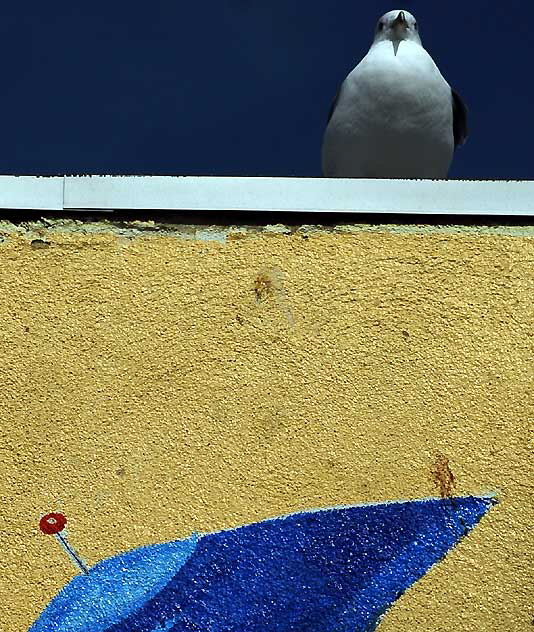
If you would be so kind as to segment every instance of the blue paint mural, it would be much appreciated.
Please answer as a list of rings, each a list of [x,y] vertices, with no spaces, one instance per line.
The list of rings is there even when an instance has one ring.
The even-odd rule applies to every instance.
[[[370,632],[375,629],[389,606],[474,527],[495,501],[492,497],[470,496],[342,507],[298,513],[237,528],[138,549],[100,562],[83,575],[76,576],[54,599],[29,632],[296,632]]]

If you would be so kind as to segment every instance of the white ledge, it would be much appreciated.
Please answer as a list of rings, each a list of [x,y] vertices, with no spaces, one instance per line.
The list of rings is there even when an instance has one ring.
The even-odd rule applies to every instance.
[[[0,209],[72,210],[126,210],[130,209],[192,211],[228,211],[352,213],[499,216],[534,216],[534,181],[499,181],[359,180],[312,178],[203,177],[183,176],[84,176],[45,177],[31,176],[0,176]]]

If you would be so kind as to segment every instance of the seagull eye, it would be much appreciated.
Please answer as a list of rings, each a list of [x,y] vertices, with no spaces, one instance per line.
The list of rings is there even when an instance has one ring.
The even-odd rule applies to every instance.
[[[414,24],[414,29],[417,30],[418,30],[418,25],[416,21]]]
[[[381,31],[382,31],[384,27],[384,24],[381,20],[378,24],[378,30]]]

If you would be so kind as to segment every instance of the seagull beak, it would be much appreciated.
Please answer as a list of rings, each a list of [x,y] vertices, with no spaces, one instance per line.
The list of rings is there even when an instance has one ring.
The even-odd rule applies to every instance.
[[[402,27],[407,28],[408,24],[404,11],[400,11],[398,15],[392,24],[393,28],[397,29],[398,28]]]

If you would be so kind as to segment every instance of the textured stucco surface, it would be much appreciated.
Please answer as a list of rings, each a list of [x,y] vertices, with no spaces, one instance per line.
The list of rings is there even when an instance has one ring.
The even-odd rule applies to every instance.
[[[24,631],[57,591],[74,575],[74,569],[53,538],[38,533],[39,515],[56,509],[68,515],[70,539],[90,565],[121,550],[255,521],[301,509],[362,502],[435,496],[440,490],[436,475],[447,459],[457,495],[497,492],[500,501],[468,538],[396,603],[380,626],[380,631],[524,631],[531,629],[531,478],[529,470],[528,425],[532,415],[532,265],[534,250],[529,231],[404,229],[283,230],[225,232],[223,238],[209,239],[195,229],[188,234],[122,233],[105,226],[90,231],[45,224],[20,228],[3,225],[4,240],[0,245],[0,394],[1,540],[0,621],[5,632]]]

